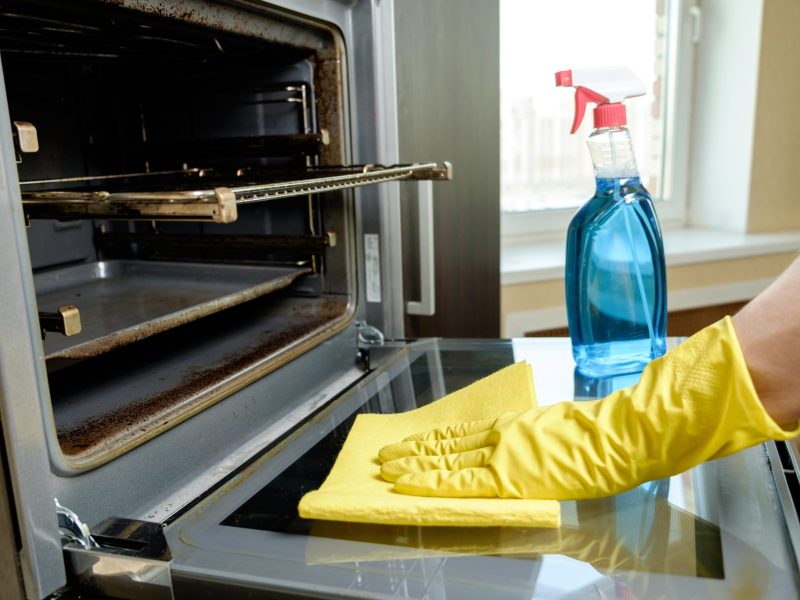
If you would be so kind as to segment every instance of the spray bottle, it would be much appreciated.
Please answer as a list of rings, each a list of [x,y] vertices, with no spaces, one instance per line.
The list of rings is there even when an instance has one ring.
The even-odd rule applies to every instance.
[[[661,232],[651,197],[641,183],[626,122],[626,109],[622,101],[645,94],[644,84],[626,67],[604,68],[556,72],[556,86],[575,87],[575,111],[571,134],[580,126],[587,103],[594,103],[594,129],[587,140],[596,178],[596,193],[577,211],[568,228],[565,273],[567,311],[573,354],[579,371],[594,378],[640,370],[649,362],[665,352],[667,310],[665,262]]]

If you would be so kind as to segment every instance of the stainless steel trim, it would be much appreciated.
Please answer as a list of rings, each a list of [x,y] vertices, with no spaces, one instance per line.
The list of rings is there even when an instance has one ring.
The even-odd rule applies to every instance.
[[[168,561],[109,553],[102,550],[80,548],[68,546],[65,550],[65,557],[71,572],[83,590],[112,597],[148,600],[169,600],[173,599],[170,565]]]
[[[394,0],[383,0],[378,2],[361,3],[362,13],[360,25],[366,30],[372,31],[374,36],[369,59],[373,95],[368,96],[369,105],[375,112],[374,124],[375,136],[369,140],[374,144],[374,151],[379,160],[390,163],[399,161],[399,139],[395,39]],[[404,295],[402,274],[404,267],[402,253],[397,251],[402,245],[402,218],[400,188],[398,184],[382,186],[379,191],[378,213],[369,233],[380,234],[380,271],[385,274],[398,274],[392,277],[384,276],[380,284],[382,298],[380,320],[383,332],[388,339],[404,338],[405,332]],[[367,226],[370,221],[362,219],[362,226]]]
[[[3,259],[3,283],[0,287],[0,329],[2,336],[0,347],[0,424],[3,430],[9,479],[13,493],[9,500],[14,503],[21,547],[19,558],[26,594],[30,597],[45,597],[65,584],[65,574],[57,521],[53,506],[54,491],[47,456],[48,441],[43,424],[53,416],[46,387],[39,324],[25,227],[19,204],[19,184],[4,79],[0,83],[0,255]]]
[[[419,181],[418,186],[419,220],[420,285],[420,301],[408,301],[406,310],[409,315],[431,316],[435,314],[435,258],[434,235],[434,215],[432,181]]]
[[[796,484],[800,482],[800,471],[795,453],[790,451],[793,446],[786,442],[767,441],[765,445],[778,495],[784,515],[787,529],[794,553],[794,560],[800,572],[800,517],[798,513],[798,505],[800,505],[800,487]],[[782,444],[785,452],[778,449],[778,444]],[[789,480],[795,481],[795,485],[790,487]]]

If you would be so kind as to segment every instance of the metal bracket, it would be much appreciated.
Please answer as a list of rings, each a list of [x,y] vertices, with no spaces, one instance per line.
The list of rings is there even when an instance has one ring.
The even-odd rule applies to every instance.
[[[56,312],[38,312],[42,340],[45,339],[47,331],[60,333],[66,336],[72,336],[81,332],[81,322],[79,309],[74,305],[61,305]]]
[[[70,586],[87,594],[115,598],[173,600],[170,566],[171,555],[160,524],[151,522],[111,517],[94,527],[90,536],[85,530],[90,545],[65,536],[64,550]],[[72,511],[59,507],[71,515],[71,520],[81,523]]]
[[[377,328],[361,321],[356,322],[358,340],[359,346],[364,347],[383,345],[385,338],[383,333]]]
[[[61,505],[56,497],[55,502],[60,534],[62,542],[62,546],[69,544],[77,544],[84,548],[93,548],[98,546],[91,535],[88,526],[85,525],[75,512]]]
[[[370,347],[383,345],[385,339],[383,333],[377,328],[362,321],[357,321],[356,323],[358,344],[356,360],[362,367],[366,371],[370,370]]]
[[[22,153],[36,153],[39,149],[38,136],[35,126],[28,122],[20,121],[13,121],[13,134],[16,157],[16,163],[22,163]]]

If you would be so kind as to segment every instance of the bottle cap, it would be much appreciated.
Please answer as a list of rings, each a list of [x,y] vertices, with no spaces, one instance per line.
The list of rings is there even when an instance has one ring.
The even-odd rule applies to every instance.
[[[620,103],[603,103],[596,106],[593,111],[594,127],[597,128],[619,126],[624,126],[627,124],[626,113],[626,108],[624,104]]]

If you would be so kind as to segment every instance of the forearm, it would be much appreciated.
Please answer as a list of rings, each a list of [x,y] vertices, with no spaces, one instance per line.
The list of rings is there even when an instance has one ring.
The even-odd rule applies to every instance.
[[[798,352],[800,345],[800,259],[798,259],[766,290],[741,310],[733,319],[734,328],[756,390],[767,413],[780,425],[788,426],[800,420],[800,394],[796,391],[800,367]]]

